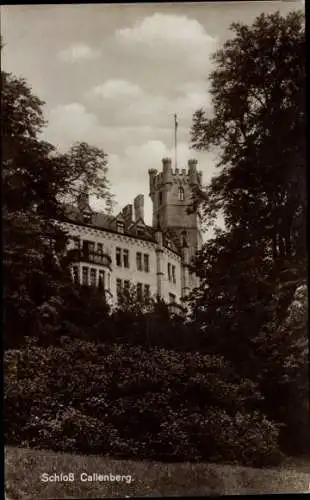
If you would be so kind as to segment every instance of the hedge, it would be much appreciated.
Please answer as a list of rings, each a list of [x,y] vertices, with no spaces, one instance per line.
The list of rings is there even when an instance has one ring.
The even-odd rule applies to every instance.
[[[38,448],[87,453],[96,453],[118,457],[133,457],[163,460],[217,461],[257,466],[276,463],[282,458],[278,448],[279,426],[271,422],[257,410],[262,398],[251,380],[240,379],[228,362],[221,357],[191,352],[185,353],[156,348],[147,350],[139,346],[131,347],[113,344],[97,344],[80,340],[63,339],[61,346],[50,346],[46,348],[30,345],[22,349],[5,352],[4,414],[5,436],[7,444],[23,444]]]

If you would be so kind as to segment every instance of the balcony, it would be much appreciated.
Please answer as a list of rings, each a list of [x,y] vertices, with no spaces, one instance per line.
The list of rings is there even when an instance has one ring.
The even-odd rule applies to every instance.
[[[87,263],[96,264],[101,266],[110,268],[111,266],[112,260],[109,254],[105,253],[91,252],[79,249],[73,249],[68,251],[68,257],[72,263],[75,262],[82,262]]]

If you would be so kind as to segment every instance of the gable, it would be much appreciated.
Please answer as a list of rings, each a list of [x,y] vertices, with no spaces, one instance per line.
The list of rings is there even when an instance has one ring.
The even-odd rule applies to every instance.
[[[117,222],[115,223],[120,222],[125,223],[125,219],[121,211],[114,219],[114,222]]]

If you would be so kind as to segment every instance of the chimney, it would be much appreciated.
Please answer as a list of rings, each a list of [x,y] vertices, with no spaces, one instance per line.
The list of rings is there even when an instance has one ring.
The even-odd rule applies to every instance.
[[[144,196],[143,194],[139,194],[134,200],[134,209],[135,221],[136,221],[141,218],[144,222]]]
[[[150,169],[148,170],[149,178],[149,187],[150,193],[151,195],[154,191],[154,187],[155,179],[157,174],[157,170],[155,169]]]
[[[130,224],[133,220],[133,208],[132,204],[129,204],[125,206],[122,211],[122,214],[126,224]]]

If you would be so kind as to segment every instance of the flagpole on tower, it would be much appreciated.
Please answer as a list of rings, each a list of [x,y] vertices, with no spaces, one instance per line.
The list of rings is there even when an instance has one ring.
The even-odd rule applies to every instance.
[[[177,131],[178,125],[177,116],[178,115],[174,114],[174,165],[176,169],[177,167],[177,159],[178,161],[177,154]]]

